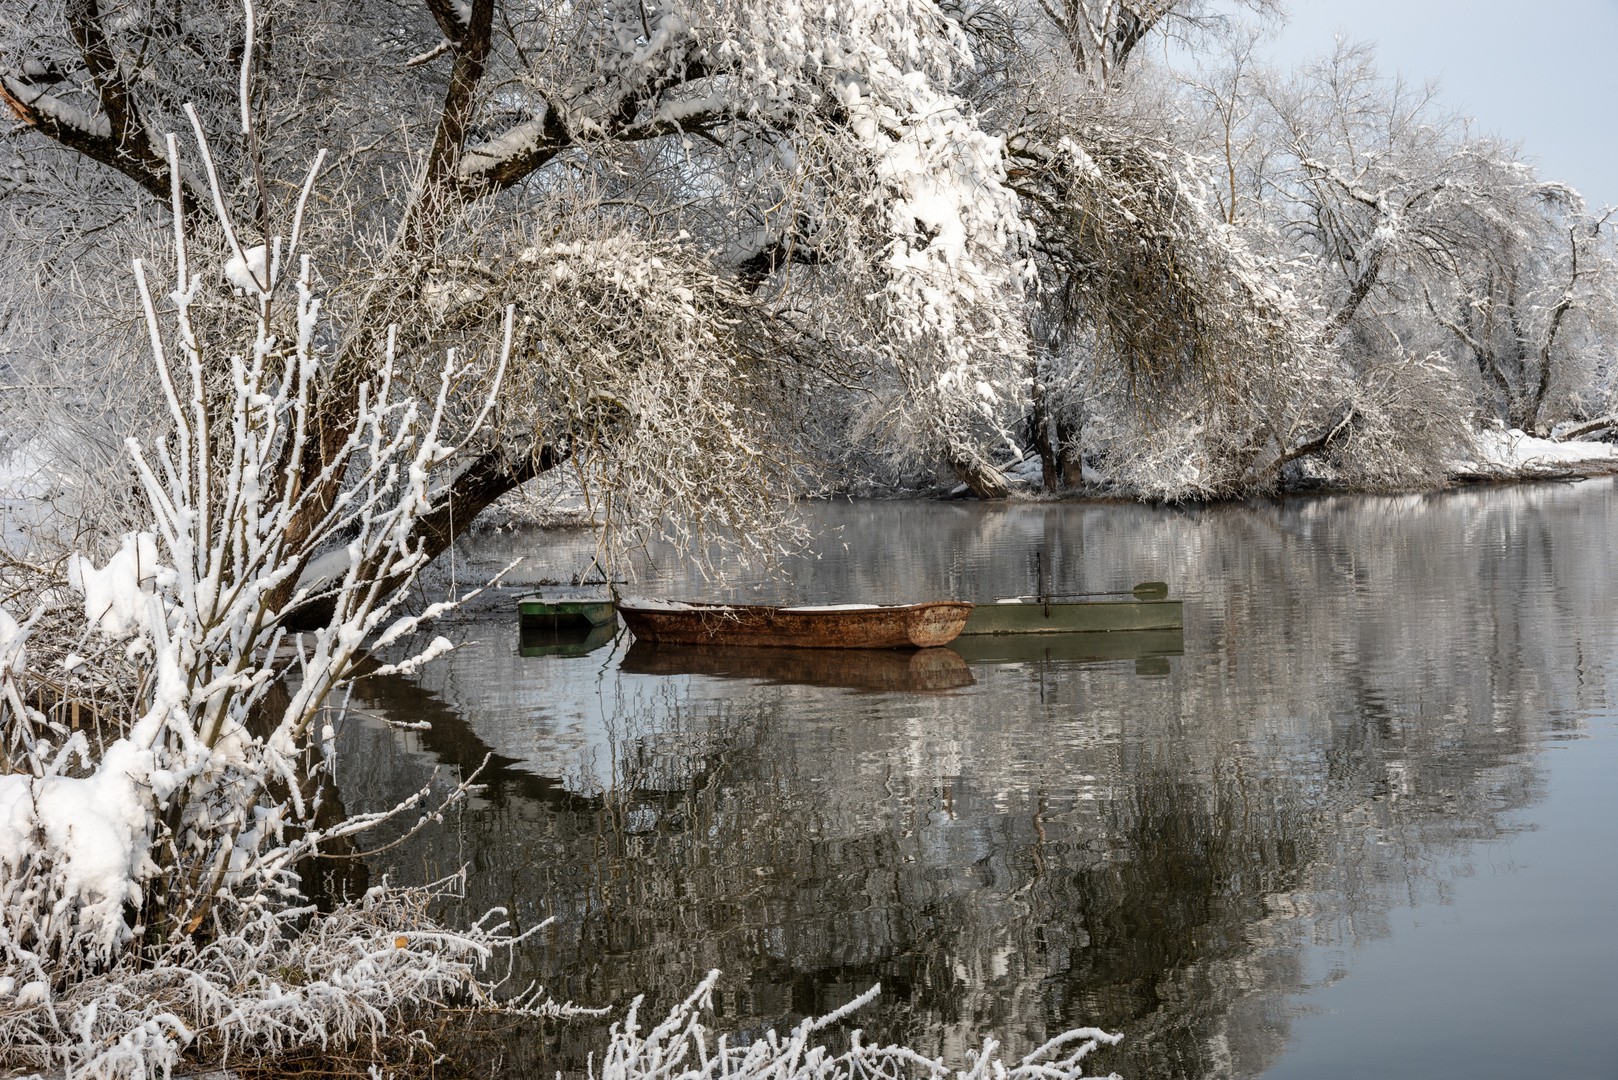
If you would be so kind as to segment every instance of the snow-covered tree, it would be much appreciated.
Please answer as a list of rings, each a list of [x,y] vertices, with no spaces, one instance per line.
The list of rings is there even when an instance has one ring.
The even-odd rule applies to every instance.
[[[335,438],[384,326],[397,325],[405,364],[429,341],[487,353],[506,303],[518,303],[520,331],[497,431],[454,484],[456,512],[421,529],[438,550],[493,500],[545,471],[568,463],[623,520],[683,508],[717,527],[761,525],[760,493],[816,488],[835,464],[952,472],[983,496],[1006,491],[1002,468],[1030,449],[1048,460],[1047,481],[1079,480],[1087,424],[1099,455],[1153,465],[1138,491],[1186,496],[1273,486],[1310,460],[1345,482],[1400,482],[1437,469],[1472,386],[1465,343],[1430,314],[1464,329],[1459,298],[1508,287],[1468,273],[1517,245],[1525,268],[1571,258],[1566,237],[1545,248],[1546,192],[1507,145],[1467,134],[1424,90],[1378,79],[1368,52],[1348,46],[1291,79],[1260,72],[1237,16],[1274,17],[1274,4],[1033,0],[991,4],[880,0],[807,7],[782,0],[617,0],[585,7],[502,0],[221,5],[120,0],[0,0],[0,88],[11,110],[0,184],[8,212],[4,333],[25,415],[51,415],[64,477],[113,467],[119,438],[152,414],[157,387],[130,378],[133,343],[109,254],[150,249],[169,185],[163,135],[187,129],[186,103],[218,138],[215,168],[252,249],[291,198],[308,147],[327,146],[321,202],[307,226],[328,259],[334,345],[320,410]],[[1580,383],[1602,349],[1583,300],[1527,346],[1525,402],[1538,395],[1537,374],[1554,368],[1540,424],[1602,408]],[[1198,49],[1222,35],[1239,46],[1186,84],[1168,78],[1147,44],[1168,37]],[[204,240],[211,196],[196,168],[180,176],[182,206]],[[117,484],[97,484],[77,498],[114,517],[128,501]],[[319,476],[329,438],[309,446],[300,471]],[[1360,436],[1405,429],[1422,435],[1385,448]],[[1409,385],[1438,423],[1411,425]],[[1548,272],[1586,296],[1595,277]],[[751,470],[708,452],[741,445]],[[223,296],[198,307],[231,319]]]

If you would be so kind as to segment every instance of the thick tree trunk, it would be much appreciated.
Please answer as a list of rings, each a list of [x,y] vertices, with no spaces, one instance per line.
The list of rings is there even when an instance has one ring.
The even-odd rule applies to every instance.
[[[1580,424],[1565,432],[1559,437],[1557,441],[1569,441],[1608,428],[1618,428],[1618,412]]]
[[[1352,284],[1347,297],[1335,313],[1323,323],[1316,336],[1316,344],[1323,348],[1331,346],[1351,320],[1378,280],[1385,253],[1382,249],[1378,249]]]
[[[985,464],[967,463],[951,459],[950,464],[953,474],[973,492],[979,499],[998,499],[1007,497],[1010,493],[1009,483],[999,470]]]

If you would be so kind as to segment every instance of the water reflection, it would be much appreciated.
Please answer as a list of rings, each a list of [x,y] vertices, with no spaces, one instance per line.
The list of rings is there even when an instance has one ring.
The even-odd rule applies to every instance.
[[[564,624],[560,626],[524,625],[520,627],[520,655],[527,658],[548,656],[575,657],[585,656],[614,641],[620,629],[615,619],[613,622],[591,625]]]
[[[1586,714],[1612,705],[1615,641],[1608,546],[1618,509],[1610,482],[1384,499],[1329,499],[1185,512],[1126,506],[895,504],[821,508],[858,559],[831,544],[786,587],[741,581],[730,596],[769,590],[803,603],[1019,591],[1037,550],[1045,573],[1074,590],[1163,577],[1187,603],[1184,635],[1098,644],[990,639],[956,645],[968,681],[931,694],[894,660],[785,660],[612,647],[579,658],[526,659],[512,618],[502,611],[467,623],[468,646],[414,680],[372,680],[358,705],[375,714],[433,723],[430,731],[403,732],[351,717],[339,777],[348,807],[365,811],[420,785],[435,766],[469,769],[491,755],[487,790],[448,825],[380,856],[376,870],[416,878],[471,865],[470,910],[507,906],[525,926],[553,914],[558,923],[520,959],[520,972],[580,1001],[623,1004],[637,992],[666,1005],[714,966],[727,971],[719,1001],[728,1027],[749,1034],[833,1007],[879,980],[885,995],[859,1022],[870,1035],[953,1057],[992,1031],[1015,1057],[1067,1026],[1095,1023],[1127,1032],[1125,1044],[1096,1066],[1134,1077],[1257,1076],[1285,1050],[1294,996],[1308,989],[1304,952],[1384,935],[1392,906],[1444,899],[1478,843],[1509,829],[1510,812],[1540,798],[1542,777],[1533,749],[1546,733],[1576,736]],[[515,1048],[514,1067],[581,1071],[594,1033],[569,1029]],[[504,534],[465,556],[502,564],[524,537]],[[569,573],[566,537],[536,575]],[[652,581],[666,596],[698,591],[672,574]]]
[[[625,673],[649,675],[698,675],[755,680],[770,683],[846,688],[863,691],[902,691],[916,693],[957,689],[975,682],[961,653],[944,647],[915,650],[880,649],[798,649],[732,646],[681,645],[636,640],[624,656],[619,669]]]

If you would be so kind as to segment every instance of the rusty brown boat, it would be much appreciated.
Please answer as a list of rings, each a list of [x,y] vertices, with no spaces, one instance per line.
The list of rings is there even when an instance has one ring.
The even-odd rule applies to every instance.
[[[638,639],[666,643],[848,649],[926,648],[945,645],[959,635],[974,606],[963,602],[936,602],[897,606],[841,605],[777,607],[625,598],[618,602],[619,614]]]

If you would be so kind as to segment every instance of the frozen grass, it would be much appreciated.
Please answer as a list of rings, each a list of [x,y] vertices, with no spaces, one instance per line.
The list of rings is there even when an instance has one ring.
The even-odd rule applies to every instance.
[[[1122,1037],[1092,1028],[1070,1030],[1052,1039],[1018,1061],[1008,1064],[995,1055],[999,1044],[988,1038],[977,1051],[968,1051],[964,1067],[956,1069],[902,1046],[870,1047],[864,1043],[858,1030],[852,1031],[849,1049],[837,1053],[815,1040],[816,1033],[852,1017],[880,993],[876,986],[836,1011],[820,1018],[806,1018],[783,1039],[773,1029],[753,1041],[737,1042],[711,1031],[702,1018],[720,973],[714,970],[685,1001],[672,1009],[664,1020],[643,1035],[639,1023],[640,998],[636,998],[623,1021],[612,1026],[610,1044],[602,1057],[599,1074],[592,1067],[591,1080],[751,1080],[1080,1080],[1084,1074],[1083,1060],[1101,1044],[1115,1045]]]
[[[170,950],[149,965],[128,960],[53,991],[48,970],[20,986],[12,974],[0,979],[0,1063],[17,1070],[61,1069],[71,1076],[103,1079],[160,1077],[191,1063],[261,1062],[309,1046],[384,1060],[398,1059],[412,1049],[431,1050],[416,1026],[426,1015],[448,1008],[496,1010],[509,1017],[559,1018],[600,1013],[552,1002],[537,990],[495,1001],[497,987],[485,980],[486,964],[517,941],[500,922],[452,932],[428,914],[435,890],[380,887],[324,915],[298,906],[255,912],[230,936]]]

